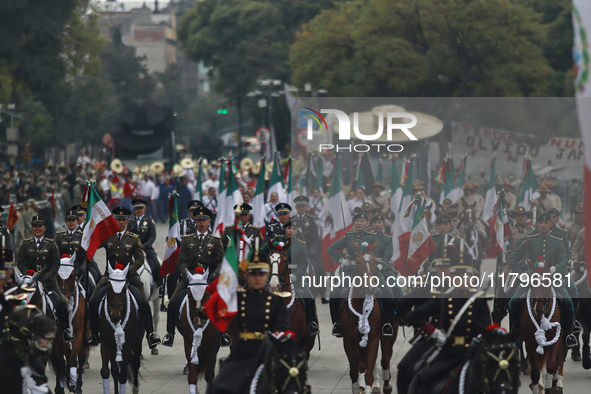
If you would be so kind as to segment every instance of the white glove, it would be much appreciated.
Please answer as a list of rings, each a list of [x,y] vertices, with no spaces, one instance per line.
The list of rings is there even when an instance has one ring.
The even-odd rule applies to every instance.
[[[291,283],[296,283],[296,281],[297,279],[295,274],[290,274],[290,279]]]
[[[553,274],[557,271],[556,270],[555,266],[551,266],[553,267],[550,267],[550,273]]]
[[[345,258],[341,258],[338,263],[344,267],[346,267],[350,265],[350,261],[349,260]]]
[[[436,329],[430,337],[430,339],[434,339],[435,341],[435,345],[438,347],[442,347],[445,343],[447,339],[447,336],[441,330],[437,329]]]
[[[381,264],[377,264],[377,268],[381,271],[382,269],[383,271],[384,265],[380,263]]]

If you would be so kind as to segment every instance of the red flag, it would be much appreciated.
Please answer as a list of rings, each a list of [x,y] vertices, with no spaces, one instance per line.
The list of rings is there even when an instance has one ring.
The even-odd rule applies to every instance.
[[[14,205],[14,202],[11,202],[11,205],[9,209],[7,221],[7,226],[11,231],[14,228],[19,218],[16,208]]]
[[[53,209],[53,219],[55,220],[57,212],[57,208],[55,202],[55,189],[52,189],[52,194],[51,198],[50,203]]]

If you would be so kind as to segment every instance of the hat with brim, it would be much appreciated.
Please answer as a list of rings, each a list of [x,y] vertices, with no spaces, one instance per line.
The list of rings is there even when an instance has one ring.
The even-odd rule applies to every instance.
[[[299,206],[308,206],[309,201],[308,197],[304,196],[299,196],[294,199],[294,200],[296,207]]]
[[[129,209],[125,208],[127,207],[120,206],[113,209],[112,212],[113,215],[116,220],[128,220],[132,213]]]
[[[371,218],[371,223],[374,223],[376,221],[380,221],[378,220],[384,221],[384,219],[383,215],[379,214],[374,216]]]
[[[376,188],[380,188],[382,191],[386,189],[385,188],[380,182],[377,182],[373,184],[372,189],[378,187]]]
[[[250,214],[252,210],[252,206],[248,204],[244,203],[243,202],[240,206],[241,213],[242,215],[246,215]],[[236,210],[238,207],[238,205],[236,205],[232,208],[236,211]]]
[[[71,210],[67,212],[65,218],[66,222],[68,220],[76,220],[78,219],[76,211]]]
[[[356,214],[355,214],[353,218],[353,221],[360,219],[368,220],[368,217],[366,213],[364,212],[360,212]]]
[[[197,207],[193,214],[195,219],[210,219],[212,215],[212,212],[204,206],[199,206],[201,207]]]
[[[584,205],[583,203],[579,203],[576,207],[577,208],[572,208],[570,209],[572,214],[580,213],[584,213]]]
[[[533,218],[533,214],[531,211],[527,211],[523,206],[519,206],[514,210],[510,210],[508,213],[509,217],[513,219],[518,215],[524,215],[529,219]]]
[[[451,223],[451,219],[452,219],[450,215],[446,213],[441,213],[436,219],[435,223],[438,224],[442,224]]]
[[[537,219],[538,222],[547,221],[551,221],[551,215],[549,213],[545,212],[541,214],[540,214]]]
[[[33,217],[31,223],[32,226],[39,225],[45,225],[45,221],[43,217],[38,215],[34,216]]]
[[[248,263],[248,272],[251,273],[259,272],[268,273],[269,271],[269,264],[265,262],[257,261],[253,262]]]
[[[147,204],[147,201],[143,199],[135,199],[131,201],[133,208],[146,208]]]
[[[442,206],[438,209],[434,210],[435,215],[438,216],[445,214],[449,215],[452,219],[456,217],[457,217],[458,214],[456,210],[455,212],[455,208],[446,206]]]
[[[291,210],[291,206],[286,203],[281,203],[277,204],[275,209],[278,214],[283,213],[290,213],[292,209]]]
[[[185,159],[181,160],[180,165],[183,169],[190,169],[194,167],[194,164],[192,159],[188,158],[183,158]]]
[[[201,201],[197,200],[191,200],[187,205],[188,210],[191,211],[196,209],[199,207],[203,207],[204,205]]]
[[[474,184],[471,182],[467,182],[463,187],[464,190],[474,190]]]
[[[550,193],[552,192],[544,182],[540,187],[540,188],[535,191],[540,192]]]

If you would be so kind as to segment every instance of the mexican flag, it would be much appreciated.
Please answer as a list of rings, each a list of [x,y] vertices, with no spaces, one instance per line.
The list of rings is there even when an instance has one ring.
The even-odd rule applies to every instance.
[[[292,178],[292,173],[291,169],[292,165],[292,160],[290,156],[287,164],[284,175],[284,185],[286,185],[287,194],[286,195],[286,202],[291,206],[293,211],[295,211],[294,199],[298,196],[297,191],[293,189]]]
[[[225,205],[227,192],[225,186],[225,181],[226,163],[223,157],[220,161],[219,191],[218,196],[218,203],[216,219],[213,229],[214,234],[220,237],[223,233],[224,228],[225,212]]]
[[[402,197],[403,188],[400,184],[400,177],[396,168],[396,158],[392,157],[391,183],[391,194],[389,203],[391,212],[394,213],[396,219],[398,215],[400,204]],[[394,220],[392,223],[390,232],[393,234],[396,221]],[[395,240],[394,249],[398,249],[398,244]]]
[[[494,207],[492,220],[490,220],[491,246],[491,251],[487,254],[493,257],[503,251],[504,238],[511,235],[511,230],[508,219],[504,198],[505,193],[502,189],[498,194],[497,202]]]
[[[346,202],[346,198],[341,185],[341,164],[340,159],[341,155],[337,153],[336,161],[333,173],[333,177],[328,202],[325,206],[325,213],[326,221],[329,223],[330,229],[323,237],[323,263],[327,272],[334,272],[337,267],[333,262],[327,250],[330,245],[339,239],[345,236],[345,232],[352,228],[352,219]]]
[[[253,219],[253,225],[260,227],[262,234],[265,234],[265,221],[266,217],[265,212],[264,186],[265,178],[265,162],[266,158],[263,156],[261,159],[261,163],[260,170],[256,187],[255,194],[251,202]]]
[[[286,202],[286,198],[283,186],[282,178],[281,173],[281,164],[280,159],[279,152],[275,152],[273,166],[271,174],[267,196],[267,201],[270,201],[270,197],[273,192],[277,193],[279,198],[279,202]]]
[[[211,294],[210,298],[203,307],[203,312],[220,332],[224,333],[235,315],[237,314],[237,293],[238,281],[237,277],[238,267],[238,261],[235,246],[232,240],[229,240],[225,255],[223,259],[219,277],[214,280],[207,288],[207,292]]]
[[[404,215],[404,213],[411,204],[413,199],[412,189],[414,165],[416,158],[411,158],[407,173],[406,180],[403,188],[401,201],[397,211],[394,228],[392,235],[394,250],[392,259],[399,270],[405,263],[408,252],[410,238],[413,222],[413,218],[408,215]]]
[[[101,243],[121,230],[112,215],[110,211],[100,197],[92,184],[89,187],[88,212],[91,212],[87,216],[81,243],[82,248],[86,250],[88,260],[92,260],[95,253]]]
[[[444,198],[449,198],[453,200],[454,186],[454,175],[453,158],[451,157],[446,158],[448,159],[444,159],[444,163],[440,172],[441,173],[442,171],[441,180],[443,183],[442,190],[440,196],[440,203],[443,203]]]
[[[226,191],[225,206],[223,211],[225,218],[222,225],[234,224],[236,217],[234,206],[242,203],[242,196],[239,189],[235,176],[234,166],[232,164],[232,160],[229,160],[229,164],[228,183]],[[223,226],[222,228],[222,234],[223,232]]]
[[[407,214],[409,214],[413,204],[416,206],[412,228],[409,239],[408,253],[405,261],[403,261],[399,268],[401,275],[408,276],[414,274],[425,260],[435,249],[434,243],[430,235],[426,219],[425,219],[423,210],[427,202],[427,200],[417,195],[417,199],[411,204],[407,210]]]
[[[465,184],[465,177],[467,158],[468,156],[467,153],[461,161],[460,166],[458,170],[459,174],[457,185],[458,186],[454,189],[449,198],[454,202],[458,200],[459,198],[463,197],[464,193],[463,188]]]
[[[531,210],[532,206],[532,202],[539,198],[539,193],[536,191],[538,187],[532,167],[532,161],[530,157],[526,157],[524,161],[524,165],[523,170],[524,179],[520,199],[518,206],[523,206],[527,211]]]
[[[11,201],[11,204],[8,213],[6,224],[9,229],[9,230],[13,230],[17,223],[19,219],[16,208],[13,201]]]
[[[495,186],[496,157],[495,155],[492,161],[488,187],[485,199],[485,203],[482,215],[483,220],[488,221],[493,217],[493,210],[497,198]]]
[[[169,229],[163,263],[159,274],[164,278],[168,274],[173,272],[176,266],[180,249],[179,245],[181,241],[180,228],[178,221],[178,208],[177,201],[179,194],[174,190],[169,198]]]
[[[202,198],[203,189],[202,184],[202,159],[199,159],[198,165],[198,169],[196,179],[196,183],[194,195],[194,200],[199,200],[199,202]]]

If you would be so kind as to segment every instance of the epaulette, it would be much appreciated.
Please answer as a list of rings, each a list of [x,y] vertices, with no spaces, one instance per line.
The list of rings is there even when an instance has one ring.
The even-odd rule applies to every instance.
[[[31,241],[34,239],[32,238],[27,238],[22,241],[26,242]]]
[[[59,235],[66,234],[66,231],[58,231],[57,230],[56,235]]]
[[[235,226],[232,224],[228,225],[226,225],[225,228],[230,228]]]
[[[382,234],[384,236],[388,238],[392,238],[392,235]]]
[[[529,234],[527,235],[528,239],[530,237],[535,237],[539,235],[539,233],[534,233],[536,234]]]
[[[138,237],[140,236],[130,231],[126,231],[126,235],[136,238],[140,238]]]
[[[187,235],[183,235],[182,238],[185,238],[193,236],[195,234],[185,234]]]
[[[55,240],[50,238],[45,238],[45,240],[49,242],[53,242]]]
[[[555,236],[551,234],[550,233],[550,237],[556,239],[560,241],[563,241],[563,238],[560,238]]]
[[[260,227],[259,226],[255,226],[250,224],[246,227],[256,228],[254,229],[260,229]]]
[[[561,227],[556,227],[556,229],[564,232],[567,232],[566,229],[565,229]]]
[[[345,232],[347,233],[356,233],[356,231],[354,230],[350,230],[350,231]]]
[[[220,236],[212,235],[213,238],[221,239],[221,237]]]
[[[306,244],[306,242],[298,238],[299,239],[295,239],[298,241],[304,244]]]

